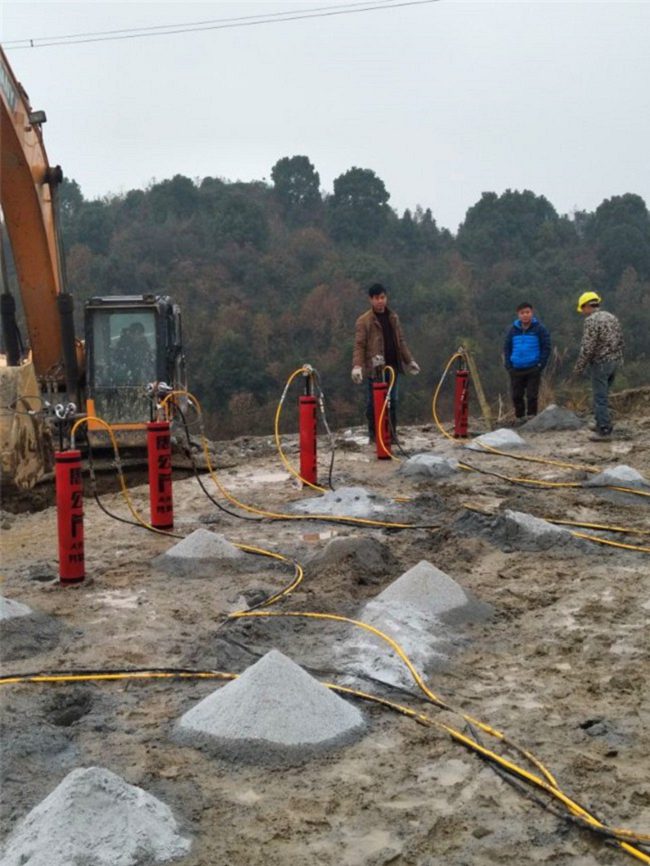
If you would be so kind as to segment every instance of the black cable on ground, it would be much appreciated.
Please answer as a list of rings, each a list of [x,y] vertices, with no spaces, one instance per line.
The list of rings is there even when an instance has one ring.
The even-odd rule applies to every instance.
[[[91,491],[96,502],[101,511],[111,518],[117,521],[130,526],[141,527],[138,522],[121,516],[111,512],[103,503],[100,498],[97,487],[97,480],[94,465],[92,446],[89,438],[87,443],[88,451],[88,462],[89,478],[91,486]]]
[[[318,399],[317,401],[321,415],[323,424],[327,433],[330,446],[330,461],[328,473],[328,486],[332,491],[336,490],[333,484],[333,472],[336,448],[335,441],[335,437],[332,433],[327,420],[324,405],[324,394],[321,383],[321,378],[319,372],[314,367],[314,380],[318,389]]]
[[[207,497],[220,511],[238,519],[259,522],[266,518],[249,515],[242,515],[232,511],[217,501],[208,490],[201,479],[192,450],[192,445],[186,415],[178,405],[175,405],[175,409],[179,414],[187,440],[186,455],[190,460],[195,477],[202,491]]]

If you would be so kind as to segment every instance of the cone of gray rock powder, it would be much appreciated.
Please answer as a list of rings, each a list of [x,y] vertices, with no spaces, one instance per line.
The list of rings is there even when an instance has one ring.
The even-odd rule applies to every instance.
[[[0,596],[0,621],[14,619],[20,617],[33,615],[33,611],[26,605],[11,599]]]
[[[153,559],[153,566],[169,573],[187,577],[211,577],[217,575],[220,567],[236,568],[241,569],[247,560],[246,555],[222,535],[200,527],[164,553]]]
[[[179,835],[177,823],[169,807],[142,789],[129,784],[120,777],[103,767],[76,768],[38,805],[24,818],[8,838],[4,846],[0,866],[70,866],[81,863],[96,866],[135,866],[144,862],[151,864],[166,863],[185,856],[190,850],[191,842]]]
[[[402,648],[418,671],[423,672],[444,664],[455,646],[462,642],[462,624],[486,618],[490,613],[489,607],[476,599],[454,580],[432,564],[423,560],[416,564],[387,587],[384,591],[364,605],[357,618],[394,639]],[[354,628],[334,649],[337,667],[376,678],[384,682],[407,687],[412,686],[412,676],[403,661],[388,644],[364,630]]]
[[[271,650],[238,678],[211,694],[183,715],[178,723],[176,733],[185,743],[204,746],[217,754],[240,760],[279,763],[295,761],[314,753],[349,742],[361,734],[364,728],[363,716],[359,710],[322,684],[277,650]]]

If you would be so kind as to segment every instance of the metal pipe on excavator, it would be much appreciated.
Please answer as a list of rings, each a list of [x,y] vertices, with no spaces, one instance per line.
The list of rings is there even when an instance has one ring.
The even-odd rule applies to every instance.
[[[0,316],[1,320],[3,341],[6,357],[6,362],[8,366],[17,366],[20,362],[21,353],[18,327],[16,317],[16,307],[15,300],[11,294],[7,292],[3,292],[0,296]]]
[[[79,404],[79,373],[77,361],[73,314],[74,310],[74,300],[72,295],[66,291],[57,296],[56,300],[61,324],[62,350],[67,394],[68,400]]]

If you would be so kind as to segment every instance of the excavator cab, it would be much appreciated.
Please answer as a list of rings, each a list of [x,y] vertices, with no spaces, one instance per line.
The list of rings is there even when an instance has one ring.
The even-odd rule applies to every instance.
[[[94,297],[85,306],[86,373],[86,406],[89,417],[89,431],[102,430],[102,425],[92,421],[95,416],[110,424],[118,434],[142,430],[147,421],[151,420],[151,402],[148,392],[148,385],[164,382],[178,388],[184,386],[185,378],[180,309],[167,297],[153,295]]]

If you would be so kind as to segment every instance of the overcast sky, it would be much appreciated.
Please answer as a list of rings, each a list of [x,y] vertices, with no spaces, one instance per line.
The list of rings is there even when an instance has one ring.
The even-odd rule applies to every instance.
[[[605,198],[633,191],[650,203],[650,2],[469,2],[442,0],[401,7],[260,25],[72,45],[6,50],[15,73],[29,94],[33,108],[47,111],[44,133],[50,161],[78,181],[86,198],[125,192],[180,173],[193,178],[213,176],[231,180],[270,180],[271,166],[284,155],[307,154],[320,174],[322,190],[331,192],[334,178],[354,166],[373,169],[384,182],[395,210],[429,206],[438,224],[454,231],[483,191],[529,190],[546,196],[560,213],[593,209]],[[39,2],[3,0],[0,34],[5,45],[13,40],[211,20],[345,5],[345,0],[315,0],[311,2]]]

